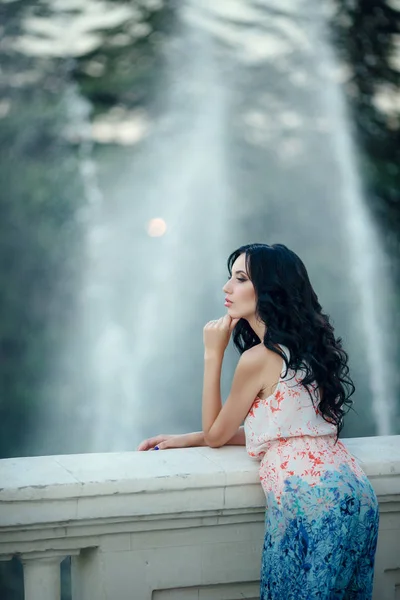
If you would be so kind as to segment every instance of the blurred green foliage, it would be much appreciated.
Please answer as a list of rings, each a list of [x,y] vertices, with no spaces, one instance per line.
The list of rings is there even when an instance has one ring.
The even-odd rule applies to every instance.
[[[333,23],[337,46],[341,58],[350,70],[344,85],[363,159],[362,165],[363,179],[371,208],[381,224],[389,255],[400,257],[400,116],[399,101],[400,79],[400,50],[398,41],[400,32],[400,12],[394,3],[383,0],[370,1],[366,0],[336,0],[337,11]],[[400,282],[400,262],[396,259],[393,263],[397,268],[397,282]],[[379,93],[383,93],[383,104],[379,103]]]

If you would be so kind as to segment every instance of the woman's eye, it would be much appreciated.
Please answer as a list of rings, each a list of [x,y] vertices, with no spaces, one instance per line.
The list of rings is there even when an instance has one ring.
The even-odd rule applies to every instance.
[[[242,278],[237,278],[237,281],[242,282],[248,281],[246,279]]]

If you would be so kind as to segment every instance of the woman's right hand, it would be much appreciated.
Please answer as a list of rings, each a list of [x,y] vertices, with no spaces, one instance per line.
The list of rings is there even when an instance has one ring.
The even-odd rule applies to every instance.
[[[183,434],[171,435],[161,434],[151,438],[146,439],[140,443],[137,449],[139,451],[154,450],[156,446],[158,449],[181,448],[188,447],[195,444],[191,441],[190,434]]]

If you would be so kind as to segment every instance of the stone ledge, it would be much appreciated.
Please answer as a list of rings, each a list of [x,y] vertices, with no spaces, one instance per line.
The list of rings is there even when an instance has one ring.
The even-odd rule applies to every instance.
[[[58,526],[86,521],[96,521],[109,518],[138,519],[159,515],[205,513],[238,509],[264,508],[265,501],[258,477],[258,461],[249,458],[243,447],[227,447],[216,449],[203,447],[196,448],[167,450],[158,452],[142,452],[72,455],[8,459],[0,461],[0,522],[3,528],[25,528],[36,524]],[[381,502],[398,500],[400,493],[400,436],[344,439],[344,442],[361,463],[372,483]]]
[[[258,461],[248,457],[243,447],[229,447],[215,449],[206,447],[168,450],[157,452],[133,452],[12,458],[0,460],[0,502],[28,501],[64,498],[78,498],[119,493],[130,493],[151,492],[204,487],[210,488],[258,482]],[[400,435],[363,438],[350,438],[342,440],[361,463],[368,476],[400,475]]]

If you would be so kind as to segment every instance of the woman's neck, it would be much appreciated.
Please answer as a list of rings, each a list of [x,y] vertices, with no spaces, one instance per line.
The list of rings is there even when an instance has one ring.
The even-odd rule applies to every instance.
[[[255,314],[253,317],[247,319],[248,323],[255,333],[259,338],[261,343],[263,343],[265,335],[267,328],[264,322],[256,318]]]

